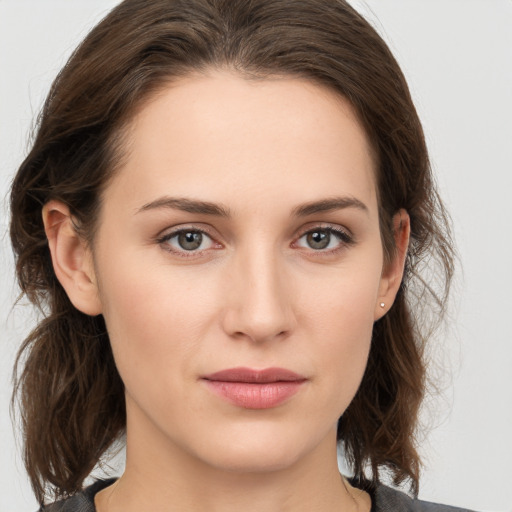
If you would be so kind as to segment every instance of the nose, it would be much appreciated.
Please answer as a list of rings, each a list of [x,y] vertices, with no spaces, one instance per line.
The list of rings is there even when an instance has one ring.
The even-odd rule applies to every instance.
[[[283,264],[275,253],[270,249],[264,250],[260,249],[257,253],[237,255],[226,282],[226,307],[223,318],[223,327],[225,332],[234,338],[245,339],[260,343],[273,340],[287,338],[296,326],[296,320],[293,309],[291,283],[283,271]]]

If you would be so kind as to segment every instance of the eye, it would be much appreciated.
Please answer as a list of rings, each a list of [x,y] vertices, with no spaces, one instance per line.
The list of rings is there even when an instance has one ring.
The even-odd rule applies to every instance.
[[[163,247],[171,252],[186,254],[184,253],[196,253],[213,248],[215,244],[211,237],[203,231],[195,229],[181,229],[164,235],[157,241],[166,247]]]
[[[300,247],[311,249],[315,251],[322,251],[331,252],[353,243],[352,237],[344,231],[340,229],[332,227],[319,227],[308,231],[299,238],[297,244]]]

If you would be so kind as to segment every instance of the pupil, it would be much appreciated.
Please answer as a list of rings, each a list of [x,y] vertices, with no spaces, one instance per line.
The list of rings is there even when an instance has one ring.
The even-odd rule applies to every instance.
[[[317,231],[310,233],[307,237],[308,243],[312,248],[317,249],[322,249],[326,248],[329,244],[330,240],[330,233],[323,231]]]
[[[179,234],[179,244],[183,249],[188,250],[194,250],[201,246],[202,240],[202,234],[197,232],[184,232]]]

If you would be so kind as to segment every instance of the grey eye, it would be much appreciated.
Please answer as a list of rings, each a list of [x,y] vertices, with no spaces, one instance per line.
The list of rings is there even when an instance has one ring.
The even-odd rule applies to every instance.
[[[214,240],[206,233],[198,229],[190,229],[184,228],[165,235],[158,241],[164,248],[170,252],[185,257],[187,254],[191,256],[200,255],[204,251],[214,248],[215,244]]]
[[[332,227],[317,227],[303,234],[297,241],[297,246],[319,252],[325,252],[343,248],[352,245],[354,242],[353,238],[346,232],[338,228]]]
[[[331,239],[331,233],[326,230],[318,230],[310,232],[306,235],[306,239],[308,246],[314,249],[319,250],[327,248],[329,246]]]
[[[203,235],[201,232],[193,231],[182,231],[177,236],[177,241],[180,247],[181,248],[187,251],[192,251],[197,249],[201,246],[203,239]]]

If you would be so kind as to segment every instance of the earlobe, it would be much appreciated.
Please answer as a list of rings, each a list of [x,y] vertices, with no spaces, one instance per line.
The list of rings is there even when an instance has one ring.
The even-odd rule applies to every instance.
[[[59,281],[65,290],[72,304],[79,310],[88,315],[94,316],[102,313],[97,287],[92,255],[84,239],[77,233],[68,207],[63,202],[52,200],[44,205],[42,213],[44,226],[51,255],[54,271]]]
[[[378,320],[388,312],[394,301],[402,281],[409,243],[410,235],[410,219],[408,214],[404,209],[400,209],[393,217],[393,227],[395,246],[395,252],[392,259],[385,266],[381,278],[379,289],[379,294],[375,308],[374,321]]]

